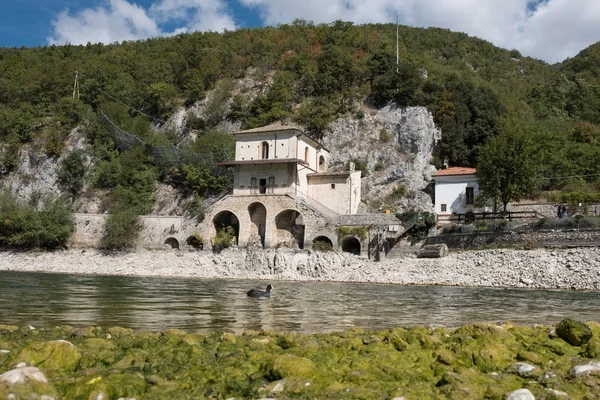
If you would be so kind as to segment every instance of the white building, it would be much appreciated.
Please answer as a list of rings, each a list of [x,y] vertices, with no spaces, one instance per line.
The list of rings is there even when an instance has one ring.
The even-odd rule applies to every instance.
[[[234,168],[233,193],[213,204],[206,212],[207,222],[198,233],[203,239],[203,243],[209,243],[219,230],[229,227],[234,231],[237,245],[244,246],[258,237],[263,247],[275,247],[294,240],[300,248],[310,248],[315,241],[326,242],[337,248],[338,242],[336,225],[341,215],[356,214],[361,200],[361,172],[353,170],[340,172],[328,172],[329,151],[318,142],[295,127],[277,124],[268,126],[234,133],[236,143],[235,160],[220,164]],[[361,244],[357,238],[348,238],[356,242],[354,246],[360,252]]]
[[[327,168],[330,152],[319,143],[295,127],[276,124],[234,133],[236,141],[235,161],[223,164],[235,167],[233,191],[233,195],[286,195],[318,203],[338,214],[356,214],[361,198],[361,171],[328,172]]]
[[[479,192],[478,183],[475,174],[477,169],[462,167],[453,167],[438,171],[432,175],[435,185],[435,193],[434,198],[435,212],[438,216],[438,222],[449,222],[452,215],[463,215],[483,211],[475,207],[475,200]]]

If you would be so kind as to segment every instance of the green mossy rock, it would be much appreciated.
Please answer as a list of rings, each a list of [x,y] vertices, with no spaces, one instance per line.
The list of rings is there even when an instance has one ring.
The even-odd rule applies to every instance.
[[[72,344],[63,340],[57,340],[46,342],[36,342],[29,345],[23,349],[17,357],[17,362],[24,362],[30,365],[36,366],[46,370],[59,370],[67,372],[75,370],[78,366],[82,356],[78,349]]]
[[[584,345],[581,353],[584,357],[591,358],[600,358],[600,340],[599,340],[595,337],[593,337],[589,342]]]
[[[100,363],[103,365],[109,365],[115,363],[117,358],[117,346],[110,340],[99,338],[90,338],[84,340],[79,347],[82,354],[82,358],[80,362],[81,368],[90,368]]]
[[[592,331],[590,327],[584,323],[573,319],[565,318],[556,326],[556,334],[562,339],[573,346],[581,346],[589,342],[593,335]]]
[[[11,333],[15,332],[19,330],[19,327],[11,325],[6,325],[0,324],[0,334],[4,334]]]
[[[80,337],[87,338],[106,337],[106,335],[101,327],[95,326],[88,326],[90,327],[81,328],[76,331],[75,335]]]
[[[60,397],[56,389],[51,384],[34,381],[30,381],[22,384],[17,384],[9,386],[0,382],[0,399],[10,399],[9,395],[12,394],[16,400],[34,400],[45,398],[41,396],[48,396],[44,399],[59,399]]]
[[[273,358],[266,362],[261,368],[264,375],[266,377],[270,380],[277,380],[289,377],[292,378],[310,378],[317,372],[314,363],[308,359],[288,354],[284,354]]]
[[[107,333],[113,338],[120,338],[124,337],[131,336],[135,333],[133,329],[118,327],[111,327],[106,330],[106,334]]]
[[[593,375],[574,378],[570,372],[574,365],[586,364],[592,357],[598,359],[599,343],[595,336],[585,345],[576,348],[559,338],[549,338],[548,327],[499,326],[484,324],[474,324],[455,329],[408,328],[380,331],[348,330],[343,332],[308,334],[248,331],[241,335],[214,333],[203,335],[172,331],[154,333],[146,331],[112,330],[111,339],[106,339],[108,331],[83,328],[73,332],[68,328],[38,329],[37,336],[22,330],[0,332],[0,345],[11,351],[3,359],[0,354],[0,372],[13,367],[27,354],[31,362],[40,366],[55,389],[56,399],[96,399],[99,394],[105,399],[131,398],[160,400],[167,399],[249,398],[274,397],[280,399],[304,398],[319,399],[388,399],[402,396],[406,399],[504,399],[506,394],[521,388],[527,388],[540,400],[551,398],[550,388],[566,392],[573,400],[600,394],[600,376]],[[82,356],[78,364],[53,365],[51,359],[60,357],[47,349],[52,340],[61,339],[72,334],[69,339]],[[535,374],[517,374],[514,366],[518,360],[538,367]],[[0,399],[8,395],[0,385]],[[86,338],[84,330],[94,336]],[[44,362],[56,369],[44,367]],[[71,346],[63,342],[59,346]]]
[[[146,365],[146,361],[148,360],[149,354],[148,352],[141,349],[131,349],[126,352],[125,356],[116,363],[114,367],[121,370],[132,369],[139,370],[143,370]]]

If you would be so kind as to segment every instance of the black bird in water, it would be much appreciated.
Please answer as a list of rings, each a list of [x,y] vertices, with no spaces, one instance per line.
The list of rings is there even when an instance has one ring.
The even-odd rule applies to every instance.
[[[247,292],[247,296],[252,297],[270,297],[270,293],[273,287],[270,283],[266,288],[266,291],[256,290],[258,289],[252,289]]]

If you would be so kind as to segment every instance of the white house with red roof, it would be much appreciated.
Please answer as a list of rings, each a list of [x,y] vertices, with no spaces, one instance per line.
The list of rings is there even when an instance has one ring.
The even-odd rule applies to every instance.
[[[478,182],[475,174],[477,169],[464,167],[452,167],[435,172],[432,176],[435,186],[434,204],[436,213],[440,222],[449,221],[451,214],[464,214],[483,211],[475,208],[475,200],[479,192]]]

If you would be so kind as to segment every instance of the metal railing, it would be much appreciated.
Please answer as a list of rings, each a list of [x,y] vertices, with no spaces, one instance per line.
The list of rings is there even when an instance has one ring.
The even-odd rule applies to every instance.
[[[509,220],[509,221],[521,219],[536,219],[540,217],[536,211],[508,211],[506,212],[490,212],[468,213],[461,214],[441,215],[438,216],[438,222],[451,222],[456,223],[471,222],[483,220]]]

